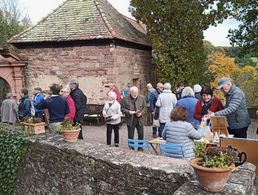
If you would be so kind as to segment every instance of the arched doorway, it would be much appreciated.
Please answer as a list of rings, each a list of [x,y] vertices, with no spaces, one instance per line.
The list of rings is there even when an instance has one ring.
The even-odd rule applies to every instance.
[[[2,48],[0,47],[0,104],[5,98],[7,92],[11,92],[16,99],[19,95],[20,90],[23,88],[23,77],[24,79],[23,71],[25,64],[26,63],[22,60],[20,58],[17,54],[12,53],[10,50]]]
[[[2,78],[0,76],[0,105],[1,105],[3,100],[6,98],[6,95],[9,91],[10,93],[10,87],[6,81]]]

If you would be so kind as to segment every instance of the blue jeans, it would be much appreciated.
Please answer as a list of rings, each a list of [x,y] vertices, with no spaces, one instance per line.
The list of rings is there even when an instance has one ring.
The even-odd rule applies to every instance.
[[[162,133],[164,129],[166,123],[160,123],[160,126],[158,130],[159,130],[159,137],[162,137]]]

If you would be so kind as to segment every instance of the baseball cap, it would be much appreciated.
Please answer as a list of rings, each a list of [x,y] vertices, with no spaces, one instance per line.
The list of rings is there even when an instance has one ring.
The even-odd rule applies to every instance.
[[[230,78],[226,77],[221,77],[223,78],[220,78],[218,82],[218,86],[217,89],[221,89],[223,86],[224,85],[230,82]]]
[[[34,90],[42,91],[43,90],[39,87],[35,87]]]

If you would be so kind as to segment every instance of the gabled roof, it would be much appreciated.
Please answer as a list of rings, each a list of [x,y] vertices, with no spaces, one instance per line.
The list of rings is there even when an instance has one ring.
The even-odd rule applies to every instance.
[[[128,21],[106,0],[67,0],[51,13],[40,21],[36,25],[13,37],[8,41],[11,43],[24,43],[47,42],[66,41],[81,40],[104,39],[119,39],[144,45],[150,46],[145,34],[137,29]]]

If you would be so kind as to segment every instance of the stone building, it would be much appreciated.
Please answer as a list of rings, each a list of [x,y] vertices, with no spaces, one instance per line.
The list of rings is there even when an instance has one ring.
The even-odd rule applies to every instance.
[[[87,94],[89,103],[102,104],[106,94],[107,89],[104,85],[111,82],[118,86],[118,88],[127,88],[128,83],[135,85],[143,90],[150,79],[151,61],[151,46],[146,37],[145,29],[137,22],[122,15],[105,0],[66,0],[65,2],[34,26],[11,38],[9,42],[17,48],[21,56],[26,58],[28,62],[26,69],[26,86],[30,89],[40,85],[43,89],[48,89],[49,85],[54,82],[62,84],[66,83],[72,79],[77,79],[83,91]]]

